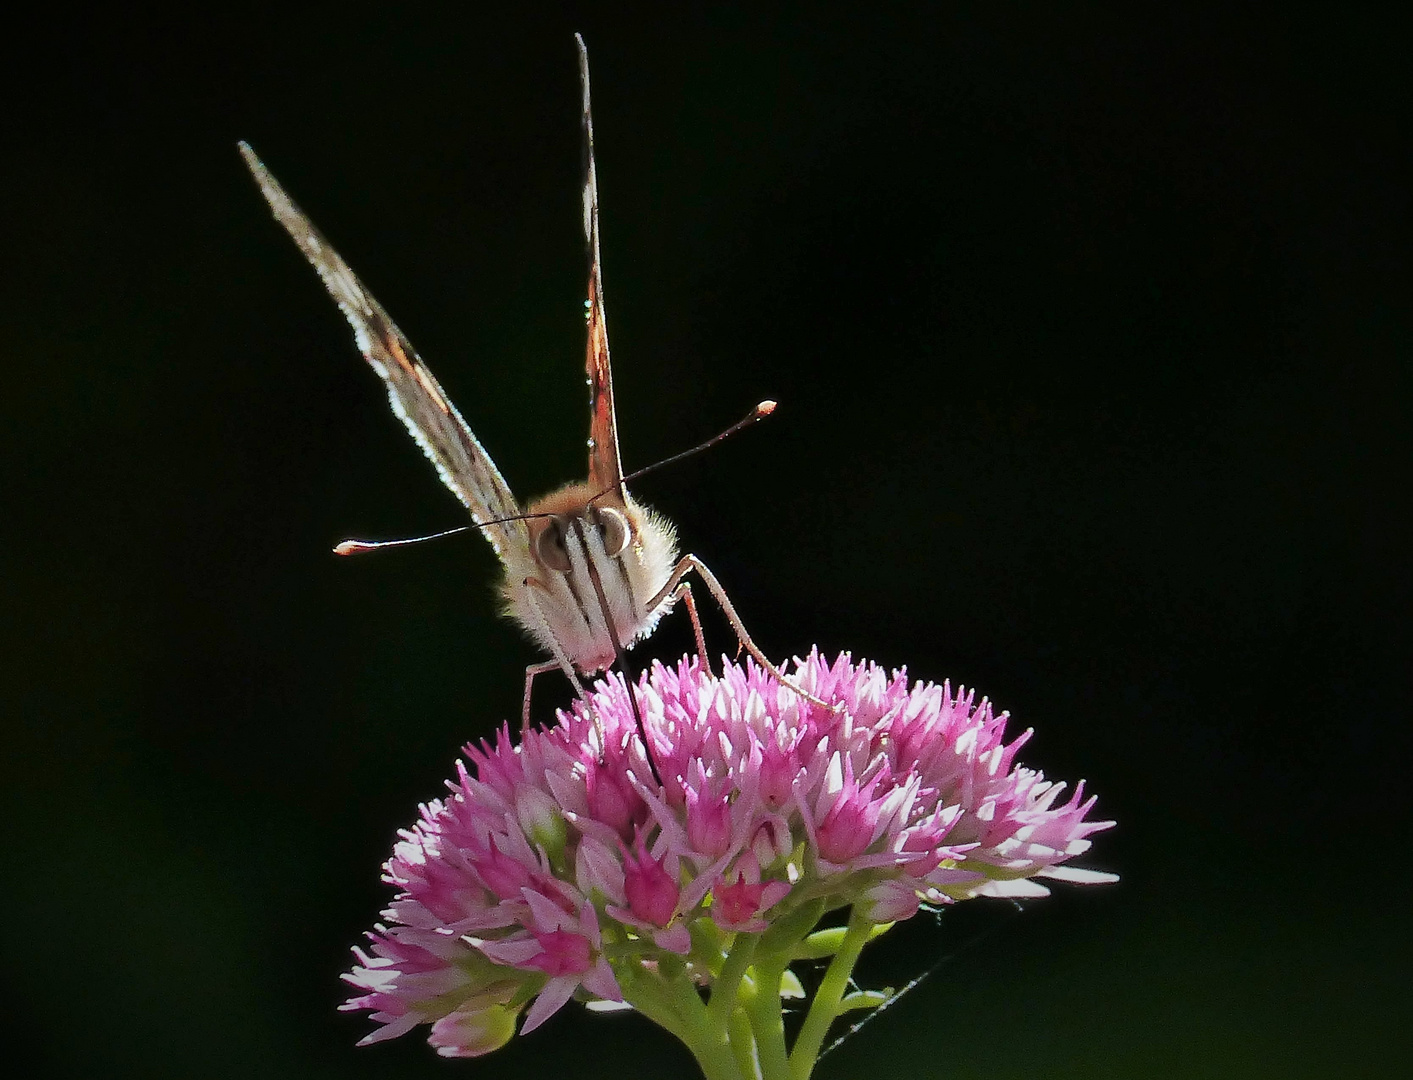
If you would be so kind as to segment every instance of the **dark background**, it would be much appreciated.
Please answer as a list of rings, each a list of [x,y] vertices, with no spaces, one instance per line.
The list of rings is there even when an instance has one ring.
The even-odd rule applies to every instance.
[[[606,278],[624,456],[632,469],[708,436],[767,395],[782,402],[776,418],[708,455],[637,485],[723,579],[767,652],[840,649],[976,687],[1039,732],[1022,759],[1060,778],[1087,778],[1117,826],[1085,861],[1124,880],[1011,909],[983,901],[900,927],[864,970],[872,985],[899,983],[946,956],[933,977],[821,1065],[820,1077],[1366,1077],[1392,1075],[1409,1048],[1406,538],[1410,405],[1406,49],[1390,26],[1334,7],[1319,15],[913,7],[891,12],[618,16],[527,6],[519,20],[433,10],[86,15],[45,7],[46,30],[10,28],[5,70],[2,331],[7,362],[0,441],[4,744],[6,1057],[35,1077],[688,1076],[687,1056],[641,1018],[591,1018],[577,1007],[482,1063],[441,1062],[417,1036],[355,1051],[368,1021],[336,1014],[348,950],[390,896],[378,868],[418,801],[438,795],[461,745],[518,713],[521,667],[537,655],[493,610],[494,558],[473,538],[344,562],[328,552],[340,537],[411,535],[460,523],[460,512],[392,417],[337,311],[266,209],[234,149],[248,138],[409,333],[522,496],[582,475],[585,431],[575,29],[593,57]],[[639,654],[679,655],[689,636],[676,618]],[[542,708],[568,691],[548,678]]]

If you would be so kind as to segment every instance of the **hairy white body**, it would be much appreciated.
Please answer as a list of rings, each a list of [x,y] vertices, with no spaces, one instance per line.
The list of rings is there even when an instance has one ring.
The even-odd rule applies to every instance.
[[[611,666],[619,651],[650,635],[663,615],[671,610],[676,595],[664,589],[676,565],[677,552],[675,529],[666,519],[625,496],[595,491],[587,483],[572,484],[532,503],[527,512],[530,516],[528,544],[505,552],[505,577],[501,588],[505,612],[525,627],[544,649],[586,674]]]

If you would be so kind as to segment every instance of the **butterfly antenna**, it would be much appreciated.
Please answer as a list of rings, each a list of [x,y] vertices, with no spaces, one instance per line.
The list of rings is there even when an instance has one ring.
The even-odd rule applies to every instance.
[[[691,448],[673,455],[623,476],[619,482],[594,495],[589,501],[591,502],[617,489],[621,485],[700,453],[711,448],[735,434],[757,423],[772,414],[777,407],[777,402],[767,399],[757,404],[746,416],[715,436]]]
[[[772,414],[778,405],[774,400],[764,400],[756,405],[749,414],[728,428],[698,445],[628,474],[618,482],[595,494],[589,501],[591,503],[617,489],[622,485],[711,448],[733,435]],[[446,530],[418,537],[381,541],[345,539],[332,548],[335,554],[346,556],[384,549],[402,547],[438,539],[508,522],[553,516],[545,513],[515,515]]]
[[[334,553],[341,556],[348,556],[381,549],[407,546],[463,533],[507,522],[553,516],[545,513],[534,513],[511,516],[454,528],[419,537],[380,541],[345,539],[332,548]]]
[[[341,556],[347,556],[380,549],[407,546],[465,532],[475,526],[464,526],[419,537],[382,541],[374,541],[351,539],[345,539],[332,548],[334,553]]]

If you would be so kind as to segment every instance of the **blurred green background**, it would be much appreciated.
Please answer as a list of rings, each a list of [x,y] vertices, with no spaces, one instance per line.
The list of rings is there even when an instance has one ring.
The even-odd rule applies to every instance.
[[[522,496],[582,475],[585,426],[574,30],[584,31],[593,63],[607,293],[625,460],[637,468],[715,432],[766,395],[782,402],[770,423],[638,487],[724,581],[766,651],[841,650],[976,687],[1038,733],[1022,758],[1059,778],[1086,778],[1118,825],[1086,861],[1124,881],[1012,909],[982,902],[900,927],[864,966],[871,984],[900,983],[940,960],[932,978],[821,1064],[820,1077],[1368,1077],[1398,1075],[1408,1056],[1408,590],[1409,314],[1406,52],[1389,28],[1358,14],[1066,10],[1035,4],[659,14],[526,4],[518,17],[455,9],[119,11],[100,19],[48,8],[10,36],[5,81],[0,498],[6,1058],[32,1077],[688,1077],[687,1055],[639,1017],[592,1018],[577,1008],[481,1063],[439,1061],[418,1037],[356,1051],[368,1021],[335,1013],[349,950],[389,897],[378,868],[419,801],[438,795],[461,745],[515,716],[530,646],[494,615],[492,554],[475,539],[344,561],[328,552],[341,537],[415,535],[461,523],[460,510],[390,415],[341,318],[261,201],[234,149],[247,138],[405,328]],[[636,655],[679,655],[690,637],[676,618]]]

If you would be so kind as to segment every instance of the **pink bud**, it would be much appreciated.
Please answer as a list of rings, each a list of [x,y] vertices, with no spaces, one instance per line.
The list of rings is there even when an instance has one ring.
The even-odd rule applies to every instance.
[[[496,840],[492,837],[488,852],[479,860],[477,868],[482,879],[490,890],[502,899],[519,896],[522,888],[531,884],[532,876],[528,867],[499,849]]]
[[[591,837],[584,837],[580,842],[575,858],[575,873],[578,886],[586,895],[600,894],[612,903],[620,904],[625,901],[623,867],[617,855],[606,845]]]
[[[837,755],[829,768],[835,788],[832,805],[818,825],[818,847],[821,857],[835,863],[843,863],[861,854],[872,843],[874,827],[878,821],[879,807],[870,801],[877,777],[860,787],[854,778],[851,761],[843,757],[842,775],[839,762],[841,758]]]
[[[675,916],[680,893],[677,882],[643,849],[640,837],[636,855],[628,855],[625,868],[625,889],[630,909],[635,916],[655,926],[666,927]]]
[[[479,1007],[473,1007],[477,998],[437,1021],[432,1026],[428,1041],[442,1057],[477,1057],[491,1052],[505,1045],[514,1035],[517,1012],[497,1003],[483,1004]]]
[[[762,897],[767,886],[763,883],[747,883],[745,873],[738,873],[736,884],[718,884],[713,890],[713,913],[719,917],[718,921],[724,925],[735,925],[746,922],[758,913]]]
[[[787,804],[792,797],[793,783],[799,770],[799,754],[793,743],[782,749],[774,738],[767,738],[762,743],[758,787],[761,800],[769,808],[778,810]]]
[[[726,853],[731,843],[731,826],[729,802],[723,797],[716,797],[689,787],[685,792],[687,815],[686,826],[689,842],[696,851],[714,858]]]
[[[564,930],[547,931],[534,934],[543,951],[528,960],[526,966],[534,967],[554,977],[569,974],[582,974],[592,966],[592,945],[584,936]]]
[[[605,770],[590,770],[586,778],[587,796],[590,813],[600,821],[608,825],[625,840],[631,838],[635,823],[646,810],[641,798],[623,775]]]

